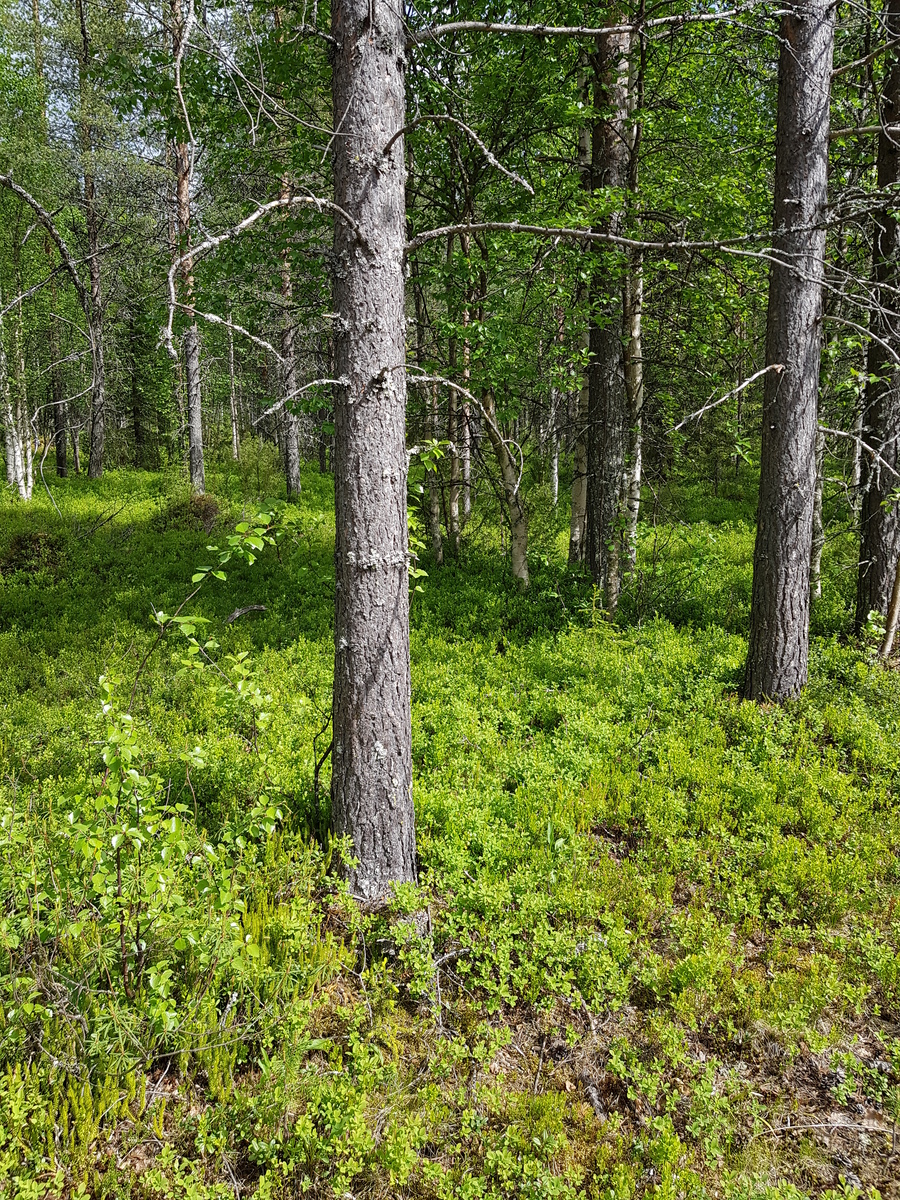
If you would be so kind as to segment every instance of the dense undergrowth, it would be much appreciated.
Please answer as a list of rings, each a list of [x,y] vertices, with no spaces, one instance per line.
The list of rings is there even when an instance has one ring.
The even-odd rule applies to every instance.
[[[0,500],[0,1196],[214,1197],[665,1198],[900,1194],[893,1124],[900,1114],[900,958],[898,954],[898,678],[847,637],[853,546],[839,535],[829,542],[806,696],[780,710],[738,700],[749,604],[752,525],[746,501],[688,493],[641,530],[639,567],[614,625],[604,619],[588,581],[565,568],[563,516],[534,515],[533,590],[520,596],[484,528],[474,530],[463,561],[430,572],[413,601],[413,716],[421,888],[401,891],[391,912],[359,912],[332,872],[327,826],[333,523],[329,479],[306,471],[302,500],[287,521],[265,503],[265,462],[213,477],[210,496],[198,502],[166,475],[116,472],[97,482],[66,480],[28,506]],[[403,917],[426,906],[432,918],[430,944]]]

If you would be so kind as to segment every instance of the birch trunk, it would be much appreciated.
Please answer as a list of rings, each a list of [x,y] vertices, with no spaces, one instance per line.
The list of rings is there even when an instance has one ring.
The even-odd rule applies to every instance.
[[[347,868],[352,894],[371,902],[383,899],[394,884],[416,880],[416,847],[412,793],[405,414],[405,168],[403,138],[399,135],[385,156],[384,147],[405,125],[405,30],[402,10],[384,0],[336,0],[332,7],[334,128],[340,128],[333,154],[336,201],[356,225],[336,216],[334,248],[335,357],[336,375],[350,382],[335,389],[336,602],[333,725],[332,823],[336,835],[349,837],[358,865]]]
[[[182,264],[180,272],[182,301],[189,324],[183,339],[184,379],[186,393],[189,479],[193,490],[200,495],[205,491],[205,474],[203,436],[199,330],[193,308],[194,300],[193,259],[188,256]],[[174,145],[174,155],[176,178],[176,215],[181,254],[188,254],[191,248],[191,204],[192,146],[179,140]],[[171,0],[173,51],[173,58],[182,50],[186,30],[181,0]]]
[[[820,364],[831,71],[836,11],[829,0],[804,0],[782,18],[776,144],[773,253],[778,261],[770,267],[766,364],[784,368],[767,372],[763,400],[761,474],[749,645],[744,690],[746,699],[783,701],[797,695],[807,680],[808,664],[811,542],[816,473],[817,397]]]

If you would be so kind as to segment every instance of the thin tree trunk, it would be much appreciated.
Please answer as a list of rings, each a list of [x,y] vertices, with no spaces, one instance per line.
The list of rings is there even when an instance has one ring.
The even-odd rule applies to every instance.
[[[282,398],[294,396],[297,390],[297,379],[293,316],[291,310],[293,298],[293,288],[289,250],[286,246],[281,253],[281,296],[284,308],[283,323],[281,331],[282,380]],[[284,402],[281,411],[281,429],[284,453],[287,495],[289,500],[299,498],[301,491],[300,460],[298,439],[297,418],[288,406],[293,400]],[[279,198],[286,201],[291,196],[290,180],[286,175],[281,178]]]
[[[231,327],[232,315],[229,310],[229,326],[227,331],[228,341],[229,398],[231,425],[231,438],[232,460],[239,461],[240,456],[240,445],[238,419],[235,368],[234,342],[233,331]]]
[[[28,500],[32,497],[24,440],[17,410],[19,406],[13,402],[5,345],[4,322],[0,315],[0,398],[5,438],[6,475],[9,486],[16,488],[21,499]]]
[[[332,7],[334,125],[342,133],[334,142],[335,200],[356,224],[356,230],[342,217],[335,218],[334,275],[336,373],[350,382],[335,389],[336,604],[333,733],[332,818],[335,834],[348,837],[359,865],[347,869],[352,893],[372,902],[387,896],[393,884],[416,880],[416,847],[412,790],[408,568],[404,267],[406,235],[404,141],[399,135],[386,156],[383,149],[405,126],[404,67],[406,36],[402,10],[384,0],[336,0]]]
[[[589,365],[586,365],[582,383],[576,398],[573,441],[573,478],[571,488],[570,529],[568,561],[572,564],[584,562],[586,547],[588,449],[589,396]],[[579,132],[578,162],[581,188],[591,191],[592,144],[590,128],[584,125]],[[580,72],[580,89],[584,106],[589,107],[591,99],[590,75],[586,55],[582,54]],[[590,348],[589,322],[582,335],[582,349],[588,357]]]
[[[773,253],[779,261],[770,267],[766,361],[772,369],[767,373],[763,400],[761,474],[749,645],[744,690],[747,699],[783,701],[797,695],[807,680],[809,633],[809,585],[816,468],[817,400],[821,347],[822,287],[824,268],[830,86],[836,12],[830,0],[804,0],[782,19],[779,70]]]
[[[205,490],[205,473],[203,440],[199,329],[193,312],[194,294],[193,261],[189,256],[180,267],[183,302],[190,323],[183,338],[184,377],[187,399],[188,460],[190,482],[194,491],[201,495]],[[175,146],[177,220],[182,254],[190,250],[191,238],[190,162],[192,152],[187,144],[179,142]],[[173,0],[173,14],[177,13],[177,29],[181,29],[180,19],[181,9],[180,0]]]
[[[441,482],[437,464],[428,473],[429,507],[429,525],[432,554],[437,565],[443,565],[443,546],[441,526]],[[431,393],[430,406],[430,427],[431,437],[436,441],[439,436],[439,407],[436,383]]]
[[[81,34],[79,65],[80,108],[79,131],[83,164],[83,198],[88,247],[88,262],[90,285],[90,309],[89,332],[92,344],[93,366],[93,384],[91,398],[90,444],[88,476],[95,479],[102,475],[105,443],[105,369],[102,321],[103,305],[100,259],[100,227],[92,159],[94,151],[93,134],[89,113],[88,76],[91,64],[90,44],[86,16],[85,0],[76,0]]]
[[[131,402],[134,437],[134,459],[136,467],[143,468],[147,466],[145,426],[137,347],[138,337],[135,319],[132,312],[129,322],[130,361],[131,379]]]
[[[443,543],[441,527],[441,484],[439,471],[436,460],[434,465],[426,471],[428,498],[427,516],[432,555],[437,565],[443,565]],[[425,346],[425,333],[427,316],[421,284],[418,275],[418,263],[414,260],[412,264],[416,321],[416,358],[418,367],[424,369],[426,357]],[[438,396],[438,384],[433,384],[426,394],[424,428],[429,438],[437,442],[440,436]]]
[[[67,452],[68,430],[68,405],[66,399],[61,363],[61,352],[58,321],[55,314],[56,290],[55,285],[52,292],[52,302],[54,310],[51,314],[49,334],[51,361],[51,390],[53,417],[56,473],[59,478],[68,476]]]
[[[203,437],[199,331],[193,309],[194,293],[193,260],[189,255],[181,265],[182,302],[190,324],[183,337],[184,376],[187,398],[188,463],[190,482],[193,490],[199,494],[205,492],[205,474]],[[191,181],[192,149],[190,145],[179,140],[174,145],[176,180],[176,212],[181,254],[187,254],[191,248]],[[173,56],[177,56],[185,35],[185,24],[181,0],[171,0]]]
[[[523,591],[529,587],[529,575],[527,558],[528,540],[528,520],[520,489],[521,482],[519,464],[513,456],[496,420],[493,393],[487,392],[484,402],[484,423],[498,462],[510,521],[510,546],[512,571]]]
[[[900,321],[897,317],[896,289],[900,284],[900,224],[897,219],[895,201],[888,202],[874,217],[873,274],[875,301],[870,320],[875,337],[869,341],[863,437],[892,468],[900,467],[900,373],[887,347],[900,354]],[[865,455],[862,464],[861,534],[855,620],[857,631],[863,628],[872,609],[885,615],[889,604],[896,560],[900,554],[900,507],[895,503],[884,503],[896,488],[898,479],[882,464]],[[900,57],[895,49],[888,55],[883,85],[877,157],[877,186],[882,193],[895,193],[900,182],[900,147],[895,133],[888,130],[900,121]],[[887,40],[900,38],[900,0],[889,0],[885,8],[883,37]]]
[[[891,653],[898,626],[900,622],[900,556],[898,558],[894,573],[891,597],[887,615],[885,633],[882,643],[879,649],[879,657],[882,661],[887,660]]]
[[[810,570],[810,592],[813,599],[819,598],[822,592],[821,575],[821,563],[825,540],[823,518],[823,503],[825,436],[821,431],[816,431],[815,464],[816,474],[813,510],[812,540]]]
[[[641,252],[636,252],[633,256],[626,284],[625,307],[625,321],[628,339],[625,351],[625,379],[628,407],[629,426],[626,456],[625,497],[626,517],[624,542],[625,550],[625,570],[630,573],[636,562],[637,540],[637,526],[640,510],[642,467],[642,440],[644,397],[644,384],[642,350],[643,267]]]
[[[625,380],[628,405],[628,441],[626,453],[625,500],[626,515],[624,540],[625,556],[624,569],[629,575],[636,564],[637,544],[637,526],[640,510],[642,472],[644,387],[642,329],[644,280],[643,253],[639,249],[630,253],[623,300],[626,340],[625,351]],[[645,69],[645,39],[641,38],[632,68],[629,86],[628,104],[630,127],[628,131],[629,147],[628,200],[634,202],[638,189],[643,122],[634,115],[643,109]]]
[[[617,270],[607,251],[594,251],[592,258],[588,440],[588,477],[586,555],[595,583],[600,587],[610,616],[615,613],[619,596],[625,517],[624,479],[629,417],[624,365],[622,287],[610,285],[610,269]],[[598,37],[591,59],[594,75],[594,110],[605,115],[595,121],[592,131],[591,189],[625,189],[628,181],[629,159],[628,73],[631,31],[621,30]],[[622,225],[622,212],[615,212],[597,227],[603,232],[620,233]]]
[[[587,473],[588,469],[587,454],[589,395],[588,375],[586,371],[576,399],[576,414],[574,426],[573,477],[571,492],[571,502],[569,552],[569,564],[583,562],[585,557],[585,546],[587,499]],[[582,336],[585,349],[589,343],[589,335],[586,330]]]
[[[458,556],[460,549],[460,507],[461,471],[460,444],[461,436],[460,407],[457,393],[451,390],[448,400],[448,415],[447,434],[450,445],[450,478],[448,492],[448,500],[447,533],[453,554]],[[457,345],[455,336],[450,338],[448,360],[451,379],[455,374],[457,363]]]

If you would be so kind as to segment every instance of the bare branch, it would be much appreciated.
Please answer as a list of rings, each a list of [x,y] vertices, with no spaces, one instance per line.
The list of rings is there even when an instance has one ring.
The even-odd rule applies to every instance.
[[[745,243],[764,235],[747,235],[729,240],[689,241],[675,238],[662,241],[649,241],[620,236],[586,229],[529,225],[519,222],[485,222],[445,226],[424,232],[412,238],[407,244],[407,251],[411,252],[430,241],[444,238],[451,234],[486,232],[507,232],[585,242],[594,242],[632,249],[666,251],[673,250],[701,250],[724,249]]]
[[[766,6],[765,0],[756,1],[728,10],[694,14],[680,14],[601,27],[577,26],[522,25],[483,21],[458,21],[411,32],[411,41],[415,44],[431,41],[456,32],[478,32],[508,35],[527,35],[593,38],[619,32],[638,32],[661,27],[681,27],[685,25],[723,21]],[[783,9],[772,10],[770,16],[786,15]]]
[[[303,393],[315,387],[320,386],[332,385],[344,387],[349,386],[349,380],[345,377],[333,378],[322,378],[314,380],[286,395],[261,414],[252,424],[256,425],[264,419],[278,411],[290,400]]]
[[[872,62],[882,54],[900,45],[900,38],[894,38],[879,46],[874,50],[865,56],[842,66],[832,70],[832,79],[851,72],[857,68],[865,66]]]
[[[784,369],[784,364],[771,364],[755,373],[736,388],[717,399],[707,404],[699,410],[686,417],[667,432],[671,434],[679,430],[690,421],[701,418],[705,413],[737,395],[758,379],[771,371],[781,373]]]
[[[861,448],[871,455],[876,462],[887,469],[891,474],[900,480],[900,473],[883,458],[880,453],[856,434],[820,425],[819,430],[823,433],[851,440],[859,444]]]
[[[162,331],[161,339],[173,360],[177,356],[173,343],[173,322],[176,308],[181,307],[176,300],[175,280],[177,273],[186,262],[196,263],[200,257],[210,253],[223,243],[233,239],[250,228],[260,219],[273,211],[299,205],[312,205],[320,211],[325,210],[339,214],[361,238],[359,226],[347,212],[334,202],[319,197],[303,195],[280,198],[261,205],[239,223],[221,234],[208,237],[202,242],[174,260],[170,266],[167,276],[168,308],[167,324]]]
[[[7,175],[0,174],[0,184],[12,191],[32,209],[60,252],[64,264],[71,277],[86,315],[90,313],[90,301],[86,290],[79,276],[76,264],[65,242],[59,233],[50,215],[34,197]]]
[[[474,130],[460,120],[447,114],[420,115],[406,126],[395,133],[390,139],[382,152],[386,156],[396,141],[406,133],[426,122],[440,122],[453,124],[463,130],[477,145],[489,163],[510,179],[524,188],[530,195],[534,195],[533,187],[524,179],[516,173],[504,166],[493,154]]]

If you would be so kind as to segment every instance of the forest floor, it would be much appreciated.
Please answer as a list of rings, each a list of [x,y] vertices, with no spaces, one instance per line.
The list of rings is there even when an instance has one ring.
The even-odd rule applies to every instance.
[[[750,592],[753,498],[685,492],[641,531],[639,570],[614,625],[604,619],[588,581],[566,568],[564,515],[535,512],[532,592],[520,596],[480,516],[461,562],[429,570],[412,602],[413,738],[421,888],[402,888],[392,909],[360,913],[331,872],[327,825],[333,526],[330,480],[307,469],[301,502],[254,564],[234,557],[181,611],[182,624],[157,642],[153,610],[172,615],[219,556],[274,477],[270,463],[211,473],[210,498],[196,502],[165,474],[125,472],[53,483],[59,516],[42,492],[27,506],[0,499],[0,1189],[3,1200],[70,1195],[164,1197],[602,1198],[900,1196],[900,914],[898,910],[900,679],[848,636],[853,544],[841,534],[829,541],[805,697],[780,709],[739,700]],[[430,944],[406,916],[429,909]]]

